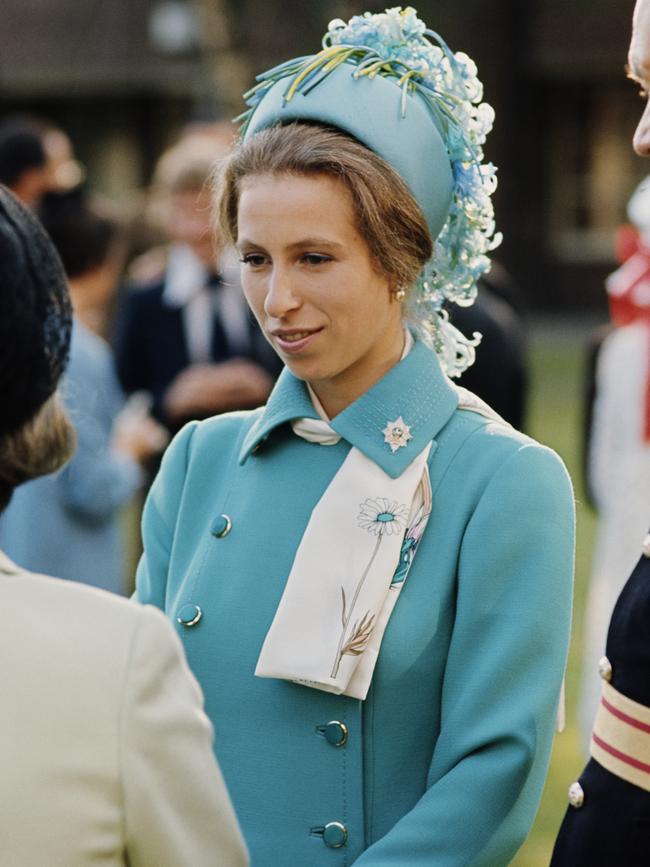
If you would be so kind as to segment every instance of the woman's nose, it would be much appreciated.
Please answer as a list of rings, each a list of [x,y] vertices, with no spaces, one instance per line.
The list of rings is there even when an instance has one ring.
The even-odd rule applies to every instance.
[[[279,319],[285,316],[289,312],[298,308],[301,302],[288,270],[280,267],[274,267],[270,277],[264,305],[266,314],[272,318]]]

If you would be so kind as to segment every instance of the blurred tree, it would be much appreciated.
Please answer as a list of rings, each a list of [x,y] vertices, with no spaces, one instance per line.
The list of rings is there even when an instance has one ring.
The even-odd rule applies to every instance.
[[[200,43],[202,48],[205,78],[205,102],[215,108],[218,115],[232,117],[241,111],[241,95],[249,86],[251,79],[251,57],[244,51],[235,47],[233,43],[233,21],[234,13],[227,0],[192,0],[200,22]]]
[[[317,49],[328,22],[335,17],[345,19],[365,11],[378,12],[387,7],[386,0],[317,0],[307,3],[302,0],[198,0],[191,0],[200,21],[200,41],[206,69],[206,94],[222,115],[228,117],[240,113],[242,106],[241,93],[250,87],[256,73],[290,57],[312,52]],[[423,17],[443,33],[455,36],[459,32],[467,32],[466,25],[459,27],[459,19],[452,4],[425,0],[417,5]],[[466,4],[476,11],[489,7],[490,21],[495,17],[494,7],[485,0],[467,0]],[[466,7],[462,21],[469,20]]]

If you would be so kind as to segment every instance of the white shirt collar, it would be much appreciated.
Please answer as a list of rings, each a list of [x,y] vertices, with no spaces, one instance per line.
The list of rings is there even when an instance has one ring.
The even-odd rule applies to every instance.
[[[193,298],[204,290],[208,274],[208,270],[203,263],[189,247],[183,244],[173,244],[170,250],[165,277],[165,284],[163,292],[163,300],[166,306],[173,307],[183,307]]]

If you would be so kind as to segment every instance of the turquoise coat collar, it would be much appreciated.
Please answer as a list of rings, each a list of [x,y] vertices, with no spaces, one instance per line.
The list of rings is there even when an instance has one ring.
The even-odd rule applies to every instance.
[[[399,477],[428,442],[433,441],[452,415],[458,404],[457,391],[441,370],[434,352],[420,342],[416,342],[410,353],[390,370],[370,389],[331,421],[332,428],[346,440],[379,466],[392,478]],[[304,383],[285,368],[279,378],[266,406],[245,437],[239,457],[240,463],[244,463],[254,449],[267,438],[273,429],[296,418],[318,418]],[[384,440],[383,428],[400,417],[409,426],[412,439],[394,452]]]

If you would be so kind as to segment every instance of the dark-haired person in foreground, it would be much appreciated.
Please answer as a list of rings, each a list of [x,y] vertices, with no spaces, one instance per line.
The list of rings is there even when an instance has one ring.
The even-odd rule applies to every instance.
[[[4,620],[0,634],[0,864],[4,867],[182,867],[244,867],[247,858],[230,802],[211,750],[212,730],[203,712],[200,691],[189,672],[180,645],[161,613],[98,590],[23,571],[0,552],[0,608]],[[0,187],[0,508],[6,507],[17,484],[55,470],[69,459],[74,447],[74,433],[54,393],[68,356],[72,316],[63,269],[55,251],[37,220],[4,187]],[[42,528],[34,524],[32,532],[36,538]]]

